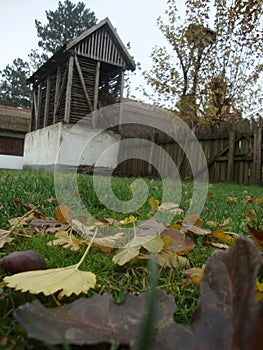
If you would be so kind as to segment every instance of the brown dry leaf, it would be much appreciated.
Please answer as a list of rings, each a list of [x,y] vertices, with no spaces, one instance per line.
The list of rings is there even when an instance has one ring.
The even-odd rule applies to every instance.
[[[57,205],[56,212],[56,219],[60,222],[64,224],[70,224],[72,221],[72,212],[70,208],[70,207],[63,203],[58,206]]]
[[[60,231],[55,234],[55,236],[57,239],[52,240],[47,243],[47,246],[53,246],[57,245],[61,246],[65,249],[69,249],[73,251],[80,251],[80,250],[83,245],[83,244],[87,244],[90,242],[85,240],[83,240],[85,241],[77,239],[75,235],[70,232],[70,230],[66,231]]]
[[[263,247],[263,231],[260,231],[255,229],[249,225],[247,225],[247,227],[249,231],[251,237],[256,244],[256,245],[262,249]]]
[[[235,241],[236,235],[237,234],[231,234],[235,236],[233,237],[222,229],[220,228],[217,229],[212,231],[211,235],[214,237],[215,237],[221,241],[223,243],[229,244],[230,245]]]
[[[255,296],[255,287],[256,277],[263,263],[261,253],[251,239],[240,235],[227,251],[216,250],[207,261],[200,288],[200,297],[191,323],[186,325],[174,323],[174,313],[175,307],[174,300],[164,292],[157,289],[156,302],[154,303],[156,316],[152,327],[149,331],[152,336],[151,350],[163,349],[168,350],[180,349],[187,350],[205,349],[222,350],[230,349],[255,350],[261,350],[263,341],[262,325],[263,321],[263,302],[257,303]],[[114,303],[110,295],[96,295],[91,298],[81,298],[71,304],[51,309],[45,307],[38,301],[21,306],[15,310],[15,316],[18,322],[23,326],[30,337],[54,344],[93,345],[104,343],[117,345],[121,344],[126,345],[133,349],[139,349],[136,342],[140,337],[143,326],[142,322],[149,314],[149,308],[147,314],[148,295],[144,293],[138,296],[127,295],[121,304]]]
[[[213,248],[226,250],[227,248],[228,250],[229,246],[230,245],[226,244],[215,242],[207,241],[209,242],[203,242],[203,246],[213,247]]]
[[[11,231],[5,230],[0,229],[0,248],[1,248],[6,244],[8,244],[14,239],[9,236],[10,232]]]
[[[182,272],[188,276],[188,280],[187,284],[192,283],[198,287],[199,289],[202,280],[206,265],[204,264],[203,263],[202,268],[196,267],[191,268],[187,270],[186,270]]]
[[[176,203],[172,202],[165,202],[161,204],[162,205],[158,207],[158,211],[165,213],[176,215],[181,215],[183,214],[183,210],[178,207],[180,206]]]
[[[192,225],[197,226],[201,226],[203,222],[197,214],[193,214],[189,215],[184,218],[184,222],[185,222]]]
[[[54,233],[60,231],[65,231],[69,229],[71,227],[67,224],[64,224],[53,218],[47,217],[44,219],[33,219],[30,223],[34,228],[37,232],[43,232]]]
[[[182,232],[175,229],[167,228],[161,232],[161,238],[171,237],[171,244],[168,246],[165,246],[170,250],[171,250],[175,252],[179,255],[184,255],[195,248],[195,244],[191,238],[187,236]],[[166,245],[167,245],[167,241],[165,241]]]
[[[188,259],[175,253],[173,250],[167,249],[162,249],[161,251],[154,256],[154,259],[159,266],[172,268],[176,269],[179,268],[184,269],[182,268],[187,268],[190,264]]]
[[[224,222],[220,224],[220,227],[223,227],[229,225],[232,221],[232,220],[230,217],[226,219],[223,221]]]

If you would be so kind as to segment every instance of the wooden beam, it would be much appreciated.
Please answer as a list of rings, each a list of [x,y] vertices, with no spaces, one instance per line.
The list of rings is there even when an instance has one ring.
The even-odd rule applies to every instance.
[[[258,126],[255,126],[254,133],[254,142],[253,159],[253,163],[252,182],[254,184],[260,184],[262,181],[262,127]]]
[[[74,57],[72,56],[70,56],[68,66],[68,75],[67,80],[66,99],[65,108],[64,121],[65,123],[69,123],[70,121],[70,115],[71,99],[72,87],[73,71]]]
[[[94,110],[97,110],[98,106],[98,93],[99,87],[100,71],[100,61],[97,61],[96,72],[95,80],[94,95],[94,106],[93,104]]]
[[[57,114],[60,107],[61,102],[63,94],[67,79],[67,72],[65,72],[63,79],[58,95],[56,107],[54,113],[56,116],[57,119]]]
[[[235,142],[235,131],[233,130],[232,129],[229,133],[229,149],[228,156],[227,173],[227,181],[233,181],[234,179],[234,160]]]
[[[77,70],[81,84],[85,97],[91,112],[93,111],[93,107],[87,91],[84,79],[79,62],[76,55],[75,55],[74,59]]]
[[[38,92],[37,96],[36,93],[36,89],[34,89],[33,94],[34,105],[35,113],[35,130],[38,130],[40,126],[40,109],[41,95],[41,91],[40,82],[37,88]]]
[[[48,75],[47,80],[46,92],[45,101],[44,119],[44,127],[48,125],[48,114],[49,110],[50,94],[51,77],[52,76]]]
[[[58,102],[59,92],[61,77],[61,66],[58,66],[57,70],[56,79],[55,95],[54,100],[54,105],[53,120],[53,124],[57,123],[57,110]]]

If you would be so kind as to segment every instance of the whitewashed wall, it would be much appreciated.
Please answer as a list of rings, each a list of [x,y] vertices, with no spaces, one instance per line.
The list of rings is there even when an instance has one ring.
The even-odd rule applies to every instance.
[[[69,166],[84,165],[93,165],[112,168],[116,168],[118,157],[120,136],[115,134],[102,131],[95,129],[91,129],[75,125],[59,123],[26,134],[24,150],[24,168],[47,169],[51,169],[57,164]],[[109,148],[111,150],[104,155],[103,152]]]
[[[24,158],[21,156],[20,156],[1,155],[0,156],[0,168],[7,169],[21,169],[23,168]]]

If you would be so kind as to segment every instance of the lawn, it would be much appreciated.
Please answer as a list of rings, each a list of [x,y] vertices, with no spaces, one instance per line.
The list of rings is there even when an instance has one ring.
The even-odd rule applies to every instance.
[[[209,190],[204,207],[200,215],[203,228],[213,230],[220,226],[226,231],[245,235],[249,234],[247,224],[257,229],[262,229],[262,219],[263,215],[262,204],[262,186],[257,186],[228,183],[209,184]],[[54,217],[58,204],[55,191],[53,174],[42,172],[26,170],[20,171],[0,170],[0,229],[10,229],[9,219],[23,216],[27,212],[24,205],[33,205],[47,217]],[[81,295],[88,298],[96,294],[111,293],[116,301],[122,301],[124,291],[136,295],[147,290],[148,276],[148,268],[147,261],[140,261],[119,266],[111,260],[116,251],[104,253],[95,245],[88,254],[80,269],[90,271],[96,274],[97,280],[96,287]],[[57,306],[58,301],[55,296],[33,295],[16,291],[4,286],[0,290],[0,349],[42,349],[46,348],[42,343],[28,338],[23,330],[15,320],[12,314],[17,307],[38,298],[44,306],[53,307]],[[158,286],[174,298],[177,307],[174,316],[176,322],[185,324],[190,322],[199,297],[199,288],[188,281],[188,276],[183,273],[181,268],[158,268]],[[76,252],[57,246],[46,246],[47,242],[54,238],[54,233],[30,233],[30,237],[16,236],[10,244],[5,244],[0,250],[0,259],[12,252],[32,249],[42,254],[46,261],[48,268],[64,267],[75,264],[79,261],[85,250],[85,246]],[[93,180],[91,175],[80,174],[78,178],[78,187],[80,195],[84,203],[95,218],[113,218],[117,220],[122,220],[132,214],[138,220],[147,220],[151,215],[152,208],[148,200],[141,208],[131,213],[116,213],[106,207],[102,204],[93,190]],[[192,235],[192,239],[197,247],[185,255],[189,261],[191,267],[201,267],[216,248],[205,245],[208,239],[205,235]],[[131,198],[131,190],[134,179],[113,177],[112,182],[112,190],[120,200],[127,200]],[[162,184],[161,180],[145,179],[149,189],[148,199],[153,198],[162,202]],[[178,206],[186,212],[190,202],[193,188],[193,182],[182,182],[182,196]],[[9,273],[0,268],[0,283]],[[78,297],[63,298],[60,303],[70,303]],[[173,223],[184,219],[183,214],[174,216]],[[76,198],[72,197],[73,206]]]

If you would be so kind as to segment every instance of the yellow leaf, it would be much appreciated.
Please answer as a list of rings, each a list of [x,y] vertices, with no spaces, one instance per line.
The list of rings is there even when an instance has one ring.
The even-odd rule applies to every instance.
[[[64,223],[71,223],[72,221],[72,213],[70,207],[62,203],[56,209],[56,218],[59,222]]]
[[[184,274],[188,275],[189,281],[190,282],[194,284],[198,287],[200,286],[202,280],[203,274],[206,266],[207,265],[203,264],[202,268],[196,267],[194,267],[185,271],[184,270]]]
[[[5,277],[4,280],[8,287],[24,292],[28,291],[33,294],[43,293],[45,295],[51,295],[60,290],[59,297],[68,296],[75,294],[77,295],[88,292],[90,288],[94,288],[96,284],[96,275],[91,272],[78,270],[77,264],[69,267],[52,269],[31,271],[19,273],[12,276]]]
[[[120,221],[121,224],[123,225],[132,223],[133,224],[138,220],[132,215],[130,216],[125,218],[125,219]]]
[[[149,203],[151,207],[151,211],[154,212],[158,209],[159,204],[159,200],[158,200],[153,197],[152,196],[149,200]]]
[[[217,227],[218,225],[218,223],[214,221],[210,220],[211,221],[207,221],[207,224],[212,227]]]
[[[231,244],[233,243],[235,239],[232,237],[222,229],[220,228],[217,229],[212,231],[212,236],[217,238],[218,239],[222,242],[224,243]]]
[[[262,204],[263,202],[263,198],[257,198],[255,199],[254,199],[253,203],[256,204]]]
[[[259,282],[258,278],[256,278],[256,291],[261,292],[263,293],[263,283]]]

